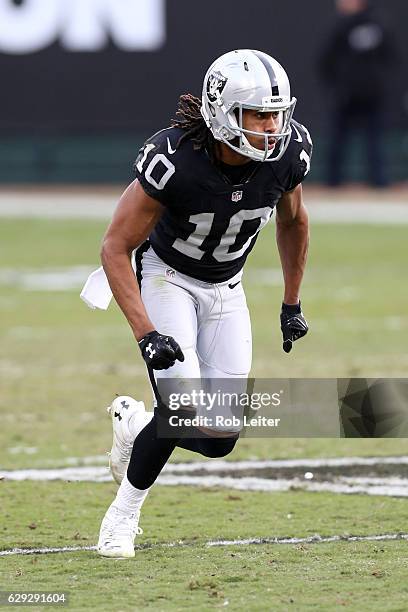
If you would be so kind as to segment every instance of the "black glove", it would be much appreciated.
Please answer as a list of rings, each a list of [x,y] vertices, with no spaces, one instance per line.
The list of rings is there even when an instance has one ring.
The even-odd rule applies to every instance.
[[[281,328],[283,336],[283,349],[287,354],[291,351],[293,342],[302,337],[308,332],[308,325],[301,310],[301,304],[300,302],[296,305],[288,305],[282,302],[282,308],[280,316]]]
[[[167,369],[174,365],[176,359],[182,362],[184,361],[184,355],[179,345],[172,337],[163,335],[154,330],[154,331],[148,333],[138,342],[143,358],[148,366],[157,370]]]

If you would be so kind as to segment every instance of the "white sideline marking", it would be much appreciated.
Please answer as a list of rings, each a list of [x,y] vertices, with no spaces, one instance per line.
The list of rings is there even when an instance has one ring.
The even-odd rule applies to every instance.
[[[122,189],[118,189],[116,193],[104,193],[104,190],[89,193],[77,191],[73,193],[46,190],[33,193],[3,190],[0,191],[0,216],[14,218],[76,219],[96,219],[105,220],[111,217],[121,194]]]
[[[7,452],[13,455],[22,454],[32,455],[38,453],[38,448],[36,447],[32,447],[16,446],[14,447],[9,447],[7,448]]]
[[[292,477],[279,478],[278,469],[283,468],[297,468],[304,473],[319,467],[341,467],[374,466],[382,464],[391,464],[408,465],[408,456],[395,457],[339,458],[326,459],[243,461],[230,462],[223,460],[217,460],[202,462],[167,464],[157,481],[160,486],[187,486],[218,487],[249,491],[287,491],[294,489],[312,492],[324,491],[343,494],[360,494],[408,497],[408,479],[397,476],[337,476],[331,480],[320,479],[318,474],[316,480],[307,480],[299,474]],[[19,481],[53,481],[58,480],[84,482],[111,482],[112,480],[107,467],[78,466],[69,468],[12,470],[0,472],[0,479]],[[277,478],[250,476],[239,477],[239,472],[247,470],[257,471],[264,468],[275,469]]]
[[[218,546],[240,545],[261,544],[305,544],[340,542],[383,541],[408,540],[408,534],[402,533],[397,534],[391,534],[360,536],[340,536],[338,535],[323,537],[318,534],[304,538],[253,538],[237,540],[222,540],[210,541],[205,544],[209,547]]]
[[[35,461],[39,466],[39,470],[47,467],[53,468],[65,466],[73,466],[77,467],[82,466],[88,466],[107,465],[108,457],[107,453],[103,454],[83,457],[67,457],[59,459],[43,459]]]
[[[408,533],[398,533],[396,534],[368,535],[369,536],[344,536],[340,535],[326,536],[321,536],[317,534],[307,537],[275,537],[253,538],[230,540],[210,540],[203,545],[207,547],[224,546],[275,544],[315,544],[337,542],[389,541],[408,540]],[[42,554],[85,551],[95,551],[97,547],[95,546],[74,547],[48,548],[37,548],[27,549],[17,548],[0,551],[0,556]],[[176,542],[153,544],[144,544],[135,546],[135,550],[143,550],[161,548],[195,546],[198,544],[180,541]]]
[[[227,461],[225,460],[197,461],[186,463],[167,463],[161,474],[193,473],[199,471],[204,471],[210,474],[217,472],[228,472],[233,473],[244,470],[291,468],[300,468],[307,472],[308,468],[331,467],[349,467],[387,465],[391,464],[408,465],[408,456],[388,456],[384,457],[349,457],[304,459],[258,460]],[[102,482],[111,480],[107,466],[108,458],[102,454],[96,456],[80,458],[71,457],[62,461],[75,467],[43,469],[0,470],[0,478],[5,478],[9,480],[70,480]],[[93,461],[97,463],[106,462],[106,467],[99,467],[89,465]],[[83,466],[74,464],[84,463],[88,465]]]
[[[312,458],[290,459],[262,460],[251,460],[229,461],[221,459],[217,460],[213,459],[206,461],[198,461],[171,463],[167,463],[163,471],[172,473],[183,472],[193,472],[198,470],[217,471],[222,470],[233,471],[241,469],[288,468],[344,467],[363,466],[369,466],[393,464],[408,465],[408,456],[400,455],[401,456],[356,457]],[[108,460],[106,454],[81,457],[67,457],[59,459],[42,460],[44,464],[56,467],[63,466],[73,466],[77,467],[86,466],[95,466],[102,463],[107,466]],[[58,466],[54,465],[58,462]]]
[[[408,497],[408,479],[391,477],[375,478],[349,477],[337,477],[336,482],[324,481],[314,482],[300,477],[271,479],[258,477],[247,477],[237,478],[226,476],[212,475],[209,469],[207,475],[190,475],[162,473],[157,480],[157,485],[168,486],[195,486],[208,488],[218,487],[244,491],[256,491],[277,492],[288,491],[293,489],[311,492],[326,492],[346,494],[358,494],[379,495],[399,497]],[[4,471],[0,472],[0,478],[16,481],[42,481],[109,482],[113,481],[106,467],[79,467],[73,469],[69,468],[46,470],[33,469],[27,470]]]
[[[75,547],[47,548],[37,548],[29,549],[15,548],[13,549],[0,551],[0,556],[20,555],[41,554],[53,553],[68,552],[85,551],[96,550],[96,546],[87,546],[85,547],[77,546]]]
[[[225,470],[233,472],[240,469],[284,468],[329,467],[376,466],[377,465],[398,464],[408,465],[408,456],[400,455],[402,456],[368,457],[346,457],[324,458],[313,458],[270,460],[248,460],[236,461],[216,460],[185,463],[167,463],[165,471],[180,472],[195,471],[199,469],[206,469],[209,471],[216,471]]]
[[[186,486],[219,487],[247,491],[258,491],[281,492],[295,489],[310,492],[326,492],[346,494],[356,494],[381,495],[395,497],[408,497],[408,479],[401,479],[396,483],[386,477],[372,479],[376,482],[371,482],[371,478],[355,478],[351,477],[343,478],[338,476],[336,482],[321,481],[315,482],[296,477],[291,479],[272,479],[252,477],[235,478],[226,476],[181,476],[163,475],[158,478],[157,484],[172,486]]]
[[[66,468],[44,469],[34,469],[3,471],[0,472],[0,479],[19,481],[54,481],[56,480],[86,482],[99,482],[112,481],[109,471],[109,469],[106,465],[105,467],[82,467]]]
[[[355,202],[351,203],[346,201],[341,202],[319,203],[310,203],[306,200],[309,215],[312,223],[330,223],[346,224],[352,222],[353,224],[382,225],[396,225],[408,223],[408,207],[404,204],[399,204],[388,201],[382,205],[376,202],[359,203]]]
[[[0,270],[0,285],[17,287],[27,291],[64,291],[75,290],[82,287],[88,276],[96,267],[88,264],[68,267],[32,269],[4,268]]]

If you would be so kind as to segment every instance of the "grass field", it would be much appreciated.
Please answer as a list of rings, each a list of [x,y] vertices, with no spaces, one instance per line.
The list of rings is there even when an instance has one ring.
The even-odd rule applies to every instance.
[[[212,609],[225,606],[232,610],[297,609],[406,610],[406,541],[207,547],[208,540],[256,537],[398,533],[407,531],[405,499],[293,491],[274,493],[176,487],[155,487],[147,501],[141,524],[145,532],[138,542],[149,547],[139,550],[134,561],[109,561],[98,558],[92,550],[60,554],[0,557],[0,589],[70,590],[70,609],[139,610]],[[150,393],[139,354],[122,315],[114,305],[107,313],[91,311],[79,300],[80,281],[60,290],[44,289],[44,274],[56,269],[70,277],[75,266],[97,267],[100,238],[107,223],[96,220],[0,219],[0,365],[1,387],[0,469],[64,466],[68,458],[100,457],[110,446],[110,424],[103,410],[117,393],[131,395],[150,404]],[[313,227],[309,262],[302,295],[303,307],[310,324],[310,334],[288,356],[282,352],[278,319],[282,290],[272,226],[264,231],[247,265],[245,284],[253,321],[254,351],[253,376],[263,377],[405,377],[408,365],[406,342],[408,324],[406,286],[406,226],[349,225],[318,224]],[[1,480],[1,551],[17,547],[91,546],[95,543],[102,516],[116,489],[113,483],[12,482]],[[406,440],[244,439],[227,459],[406,455]],[[199,458],[179,449],[173,459],[190,462]],[[184,546],[164,546],[182,540]]]
[[[222,534],[225,538],[261,536],[267,534],[282,535],[341,534],[357,532],[362,534],[403,529],[406,524],[406,505],[402,500],[377,498],[368,506],[364,497],[349,498],[322,494],[271,494],[260,493],[233,495],[227,489],[210,492],[181,488],[156,488],[151,494],[142,524],[146,534],[138,542],[152,544],[153,548],[138,551],[134,561],[114,561],[98,558],[94,552],[81,552],[29,557],[11,557],[2,561],[2,585],[8,589],[66,590],[70,593],[72,609],[126,610],[217,609],[227,601],[231,610],[312,609],[325,610],[344,606],[352,610],[403,610],[407,594],[406,575],[408,565],[405,542],[369,542],[332,544],[206,547],[205,542]],[[3,483],[6,496],[21,507],[17,517],[10,507],[3,544],[10,547],[17,541],[26,546],[85,545],[95,542],[98,527],[96,517],[115,491],[113,485],[61,484],[29,484]],[[153,547],[156,542],[185,542],[183,547]],[[27,504],[27,498],[39,509],[34,511]]]

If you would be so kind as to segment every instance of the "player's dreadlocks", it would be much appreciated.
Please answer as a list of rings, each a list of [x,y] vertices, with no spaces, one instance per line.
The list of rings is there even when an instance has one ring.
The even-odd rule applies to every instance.
[[[201,100],[192,94],[184,94],[179,97],[178,109],[176,113],[176,118],[171,121],[171,126],[183,129],[185,132],[179,139],[177,143],[177,148],[186,138],[191,138],[195,148],[206,148],[211,160],[215,161],[216,156],[215,153],[217,144],[211,132],[207,126],[200,112],[201,104]]]

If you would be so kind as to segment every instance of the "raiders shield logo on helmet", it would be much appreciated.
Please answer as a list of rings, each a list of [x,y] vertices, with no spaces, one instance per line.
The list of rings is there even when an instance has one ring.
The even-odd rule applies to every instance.
[[[214,72],[209,75],[207,85],[207,96],[209,101],[214,103],[220,96],[226,84],[227,78],[223,76],[220,72]]]

